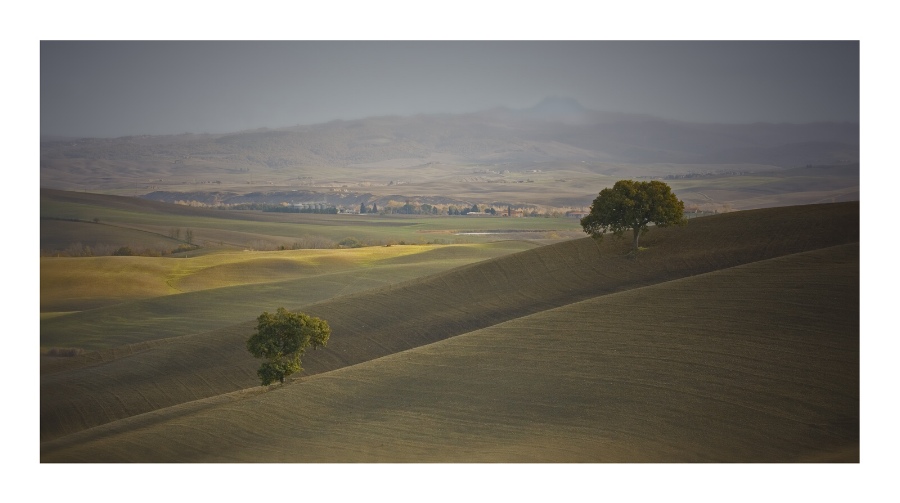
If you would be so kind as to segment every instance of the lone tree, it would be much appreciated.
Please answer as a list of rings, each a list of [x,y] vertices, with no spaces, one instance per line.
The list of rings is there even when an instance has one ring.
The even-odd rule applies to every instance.
[[[599,238],[608,231],[620,238],[626,230],[632,229],[633,233],[632,253],[637,253],[640,234],[647,233],[649,222],[659,227],[674,225],[683,225],[687,222],[683,215],[684,203],[675,196],[668,185],[660,181],[640,182],[629,180],[620,180],[611,188],[603,189],[592,203],[590,213],[580,221],[585,232]]]
[[[265,311],[257,318],[258,324],[255,334],[248,339],[246,345],[248,350],[254,357],[268,359],[260,367],[257,372],[263,386],[278,380],[283,383],[286,376],[301,371],[300,357],[311,344],[314,349],[326,345],[332,331],[326,321],[300,313],[291,313],[281,306],[274,315]]]

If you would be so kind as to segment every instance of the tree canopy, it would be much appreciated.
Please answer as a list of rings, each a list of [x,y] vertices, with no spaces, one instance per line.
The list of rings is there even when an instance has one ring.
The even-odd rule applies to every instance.
[[[603,189],[593,201],[589,214],[580,220],[585,232],[595,237],[601,237],[605,232],[610,232],[620,238],[626,230],[633,230],[633,241],[632,252],[638,252],[639,237],[648,231],[648,224],[652,223],[659,227],[685,224],[686,220],[683,215],[684,203],[675,196],[668,185],[660,181],[638,182],[630,180],[620,180],[611,188]]]
[[[281,306],[274,315],[265,311],[257,318],[258,324],[255,332],[246,342],[247,349],[254,357],[268,359],[260,367],[257,372],[263,386],[278,380],[283,383],[286,376],[301,371],[300,358],[308,347],[312,346],[314,350],[321,346],[325,347],[332,331],[326,321],[300,313],[292,313]]]

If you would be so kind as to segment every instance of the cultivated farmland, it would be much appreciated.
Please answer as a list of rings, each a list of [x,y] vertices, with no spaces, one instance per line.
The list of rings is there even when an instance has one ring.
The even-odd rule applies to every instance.
[[[49,459],[76,461],[314,461],[766,461],[851,460],[858,437],[858,338],[846,336],[854,331],[857,320],[836,314],[854,295],[856,247],[847,245],[597,298],[320,375],[268,393],[248,391],[195,402],[141,415],[43,445]],[[784,309],[770,291],[797,288],[812,272],[823,273],[828,280],[815,284],[828,299],[831,316],[818,316],[819,297],[791,303],[791,314],[771,315]],[[651,321],[636,329],[629,316],[636,302],[656,302],[696,291],[704,294],[665,304]],[[710,320],[683,315],[698,306],[716,313]],[[267,425],[264,435],[254,430],[261,423]],[[600,312],[608,323],[595,325]]]
[[[258,252],[251,260],[220,254],[184,259],[147,257],[158,262],[134,262],[134,274],[159,290],[117,304],[100,295],[81,305],[44,292],[44,263],[49,278],[59,275],[50,256],[42,261],[42,300],[49,312],[82,311],[42,319],[41,347],[82,347],[94,350],[75,357],[41,359],[41,461],[445,461],[563,461],[586,462],[659,461],[859,461],[859,204],[855,202],[744,211],[695,219],[685,228],[652,229],[641,242],[645,249],[635,258],[626,257],[628,243],[610,238],[565,240],[541,246],[521,241],[348,250]],[[327,348],[304,355],[304,372],[282,386],[260,387],[254,371],[258,364],[243,347],[260,309],[274,310],[272,301],[328,320],[334,332]],[[181,225],[187,217],[196,229],[212,229],[213,216],[185,213],[162,225],[143,220],[140,211],[105,207],[101,221],[118,218],[132,227]],[[258,222],[266,235],[282,233],[279,221]],[[218,308],[225,313],[221,324],[206,322]],[[127,275],[133,264],[123,260],[114,274]],[[86,221],[97,207],[73,209]],[[63,211],[63,204],[48,201],[48,211]],[[176,269],[164,261],[188,263]],[[94,257],[107,260],[145,257]]]

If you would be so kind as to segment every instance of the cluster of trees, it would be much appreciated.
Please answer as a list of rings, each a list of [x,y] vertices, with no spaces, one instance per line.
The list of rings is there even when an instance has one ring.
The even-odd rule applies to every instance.
[[[338,212],[337,208],[332,206],[333,207],[308,206],[304,207],[273,205],[267,205],[261,209],[265,212],[298,213],[325,214],[337,214]]]
[[[300,237],[291,244],[291,249],[331,249],[336,247],[337,245],[334,241],[327,237],[311,235],[305,235]]]
[[[338,242],[338,247],[343,248],[360,248],[364,246],[363,243],[354,237],[346,237]]]
[[[402,214],[415,215],[438,215],[442,214],[453,215],[465,215],[472,212],[479,213],[482,211],[476,203],[471,207],[460,207],[451,205],[445,210],[440,207],[426,203],[420,204],[407,201],[406,203],[401,205],[398,203],[392,202],[380,209],[375,202],[370,209],[364,202],[360,204],[360,213]],[[499,211],[491,207],[482,210],[493,215],[502,214],[502,210]],[[539,216],[536,212],[534,216]]]
[[[485,213],[496,216],[503,215],[511,215],[513,212],[511,206],[505,210],[487,206],[483,208],[476,203],[469,207],[450,205],[443,209],[440,207],[425,203],[425,204],[407,202],[403,205],[395,204],[388,204],[380,209],[374,202],[371,208],[364,203],[360,204],[359,213],[401,214],[418,215],[440,215],[442,214],[454,216],[459,215],[466,215],[470,213]],[[544,213],[535,209],[523,210],[523,216],[528,217],[562,217],[564,214],[558,211],[553,211]]]
[[[216,204],[211,204],[206,202],[194,200],[175,200],[172,204],[194,207],[201,208],[212,207],[219,206]]]
[[[175,249],[167,249],[165,243],[159,242],[155,246],[119,245],[100,243],[96,243],[92,245],[77,242],[60,249],[40,249],[40,256],[45,257],[89,257],[112,256],[129,256],[162,257],[190,251],[199,248],[195,245],[179,244]]]
[[[182,240],[182,229],[178,228],[171,228],[169,231],[169,237],[176,240]],[[184,240],[187,244],[192,245],[194,238],[194,234],[192,229],[186,229],[184,232]]]
[[[436,207],[426,203],[419,206],[414,206],[408,203],[401,207],[399,213],[404,214],[425,214],[436,215],[440,214],[440,210]]]
[[[261,203],[242,203],[229,206],[228,209],[239,210],[259,210],[265,212],[294,213],[325,214],[337,214],[339,210],[335,207],[322,204],[314,204],[299,206],[279,204]]]
[[[80,242],[76,242],[67,245],[63,248],[41,249],[40,256],[45,257],[83,257],[112,256],[123,247],[117,245],[98,243],[91,245]],[[153,256],[162,256],[161,250],[140,250],[132,253],[136,255]]]
[[[194,233],[193,229],[169,228],[168,237],[181,243],[175,248],[169,248],[172,243],[161,240],[156,244],[142,246],[137,244],[131,243],[127,245],[102,243],[86,244],[79,242],[70,244],[63,249],[41,250],[41,256],[76,257],[109,256],[135,256],[158,257],[190,251],[199,248],[194,243]],[[93,223],[100,223],[99,218],[94,218]],[[75,218],[71,221],[80,221]]]
[[[381,207],[375,201],[370,205],[364,202],[360,203],[358,210],[359,214],[390,214],[413,215],[466,215],[470,213],[487,213],[493,215],[508,215],[512,213],[511,207],[505,210],[487,206],[481,209],[478,204],[474,204],[470,207],[452,205],[448,206],[437,206],[426,203],[418,203],[407,201],[402,204],[396,201],[390,201]],[[283,204],[264,203],[253,202],[219,206],[223,209],[242,210],[256,210],[268,212],[337,214],[347,210],[322,204],[312,204],[308,206],[291,206]],[[562,213],[558,211],[542,212],[535,209],[523,211],[523,217],[562,217]]]
[[[243,203],[220,206],[221,209],[238,210],[257,210],[265,212],[298,213],[327,214],[336,214],[340,211],[335,207],[319,203],[312,203],[308,205],[298,206],[280,204],[251,202],[253,203]]]
[[[423,204],[413,203],[407,201],[402,205],[389,204],[383,207],[380,213],[385,214],[425,215],[436,215],[440,214],[440,210],[436,207],[427,203]],[[373,202],[373,207],[375,207],[371,213],[379,212]]]
[[[447,215],[466,215],[470,213],[481,213],[482,211],[477,204],[473,204],[472,208],[463,208],[461,209],[455,206],[449,206]],[[496,210],[492,207],[485,209],[484,212],[493,215],[497,214]]]

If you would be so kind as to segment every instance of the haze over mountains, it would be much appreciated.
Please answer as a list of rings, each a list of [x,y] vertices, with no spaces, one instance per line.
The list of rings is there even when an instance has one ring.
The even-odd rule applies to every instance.
[[[859,123],[757,124],[705,124],[669,121],[648,116],[588,110],[571,98],[549,97],[530,109],[518,110],[499,108],[470,114],[446,115],[389,116],[276,129],[263,129],[225,134],[122,137],[118,138],[41,141],[42,164],[77,158],[130,161],[171,161],[189,155],[229,165],[276,170],[309,166],[344,166],[406,158],[429,160],[442,158],[448,161],[475,163],[507,163],[565,161],[594,161],[640,163],[694,163],[727,164],[753,163],[792,168],[808,164],[843,164],[859,162]],[[45,178],[41,184],[52,184],[52,180]]]

